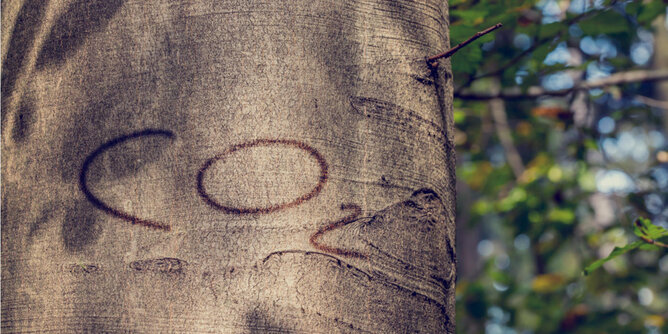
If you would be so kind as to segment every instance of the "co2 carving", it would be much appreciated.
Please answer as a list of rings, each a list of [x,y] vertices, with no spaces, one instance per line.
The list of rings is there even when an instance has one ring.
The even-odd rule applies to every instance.
[[[91,165],[98,156],[113,147],[131,140],[149,136],[159,136],[166,137],[173,140],[175,136],[173,132],[167,130],[151,129],[147,129],[113,139],[103,144],[89,155],[85,160],[82,166],[79,176],[79,187],[89,202],[102,211],[110,215],[132,223],[142,225],[151,228],[168,231],[171,229],[170,225],[146,219],[140,218],[112,207],[105,203],[93,194],[89,189],[87,183],[87,174]]]
[[[309,242],[315,248],[321,251],[328,253],[342,256],[362,259],[367,257],[366,255],[353,250],[348,250],[327,245],[321,243],[319,240],[325,233],[344,226],[353,222],[361,215],[362,211],[360,207],[356,204],[341,204],[341,210],[352,210],[352,213],[334,222],[328,224],[322,227],[310,237]]]
[[[322,155],[313,147],[301,141],[289,139],[257,139],[231,146],[223,152],[205,161],[196,175],[196,188],[201,199],[212,208],[221,211],[226,214],[242,215],[255,214],[267,214],[297,206],[317,196],[323,189],[328,179],[328,164]],[[299,149],[307,152],[318,164],[320,171],[319,179],[313,188],[292,201],[264,207],[236,207],[223,204],[213,199],[206,190],[205,176],[208,170],[216,163],[224,160],[230,155],[236,152],[255,147],[265,147],[267,146],[280,146]],[[152,136],[165,137],[172,140],[176,137],[172,131],[157,129],[146,129],[113,139],[103,144],[86,157],[82,166],[79,177],[79,183],[80,189],[87,199],[91,203],[98,209],[112,216],[132,223],[159,230],[169,231],[172,227],[165,223],[139,217],[115,208],[104,202],[92,193],[88,187],[87,175],[91,165],[97,157],[114,147],[129,141]],[[363,259],[368,256],[353,250],[348,250],[324,244],[320,240],[325,234],[356,221],[363,211],[358,204],[341,204],[341,210],[351,212],[346,216],[331,223],[331,221],[317,230],[309,239],[309,243],[315,248],[323,252],[346,257]]]
[[[220,154],[206,161],[199,171],[197,177],[197,188],[199,196],[210,206],[225,213],[241,215],[248,214],[266,214],[297,206],[311,199],[319,194],[327,181],[328,175],[328,166],[326,161],[316,149],[301,141],[284,139],[259,139],[235,145]],[[281,146],[294,147],[305,151],[317,161],[320,169],[320,174],[318,182],[310,191],[290,202],[264,207],[233,207],[222,204],[214,200],[206,191],[204,180],[204,176],[207,170],[215,163],[224,159],[234,152],[258,146]]]
[[[266,214],[297,206],[317,196],[322,190],[328,178],[328,165],[323,156],[313,147],[301,141],[288,139],[257,139],[252,141],[233,145],[222,153],[207,160],[198,171],[196,179],[196,185],[199,195],[206,204],[215,209],[228,214],[244,215],[249,214]],[[320,172],[318,182],[310,191],[300,196],[292,201],[264,207],[234,207],[220,203],[213,199],[206,190],[206,185],[204,181],[204,177],[208,169],[215,163],[223,160],[231,154],[238,151],[260,146],[280,146],[297,148],[305,151],[319,164]],[[162,136],[173,140],[175,136],[173,132],[167,130],[153,129],[147,129],[113,139],[103,144],[90,154],[85,160],[80,171],[79,182],[80,189],[88,200],[98,209],[110,215],[132,223],[160,230],[169,231],[171,226],[164,223],[138,217],[115,208],[105,203],[91,192],[87,183],[87,175],[91,165],[95,159],[106,151],[118,145],[128,141],[150,136]]]

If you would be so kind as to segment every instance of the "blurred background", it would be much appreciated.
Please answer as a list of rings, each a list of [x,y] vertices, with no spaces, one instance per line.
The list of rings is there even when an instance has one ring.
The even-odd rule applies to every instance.
[[[654,225],[668,229],[668,38],[667,1],[542,0],[538,1],[450,0],[451,45],[461,42],[478,32],[501,21],[505,26],[467,46],[451,57],[455,81],[455,139],[458,150],[458,207],[457,230],[458,269],[457,292],[457,333],[668,333],[668,249],[655,246],[639,247],[608,261],[585,276],[584,269],[595,261],[606,257],[617,247],[647,242],[634,233],[634,220],[639,217],[649,218]]]

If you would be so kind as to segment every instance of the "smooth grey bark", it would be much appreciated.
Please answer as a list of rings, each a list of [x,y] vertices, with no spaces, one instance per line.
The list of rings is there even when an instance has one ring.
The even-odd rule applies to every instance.
[[[174,1],[75,0],[69,1],[2,1],[2,332],[49,332],[400,333],[454,333],[454,205],[455,187],[451,79],[447,60],[436,71],[427,67],[424,57],[446,50],[448,43],[447,1]]]

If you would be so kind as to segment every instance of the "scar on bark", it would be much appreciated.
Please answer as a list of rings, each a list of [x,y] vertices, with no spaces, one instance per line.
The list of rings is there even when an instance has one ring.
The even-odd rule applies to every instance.
[[[313,147],[301,141],[286,139],[258,139],[234,145],[222,153],[206,161],[199,170],[197,176],[197,188],[199,196],[210,206],[215,209],[228,214],[244,215],[249,214],[266,214],[297,206],[317,196],[322,190],[328,179],[328,164],[322,155]],[[264,207],[235,207],[222,204],[214,200],[206,190],[204,179],[206,171],[215,163],[226,158],[226,157],[234,152],[258,146],[283,146],[294,147],[305,151],[311,155],[316,161],[320,168],[320,174],[319,179],[315,187],[308,192],[302,195],[293,201]]]
[[[95,264],[74,263],[76,264],[70,264],[68,267],[68,271],[73,274],[78,275],[86,275],[94,273],[100,271],[100,266]]]
[[[170,258],[166,257],[164,258],[160,258],[140,260],[134,261],[129,264],[130,268],[138,272],[147,272],[145,271],[158,272],[168,274],[182,274],[188,264],[186,261],[176,258]]]
[[[312,235],[309,239],[310,244],[315,248],[325,253],[355,258],[367,258],[367,255],[361,253],[353,250],[349,250],[328,245],[321,243],[320,240],[324,234],[359,220],[358,219],[362,212],[362,211],[359,205],[352,203],[341,205],[341,210],[351,210],[352,213],[340,219],[330,223],[322,227]],[[422,197],[428,201],[441,200],[440,196],[433,190],[428,188],[421,188],[412,193],[411,198],[418,196]],[[423,209],[412,198],[399,203],[421,210]]]
[[[447,135],[445,130],[438,124],[432,120],[422,116],[417,112],[390,102],[371,97],[359,96],[349,96],[349,100],[351,111],[370,119],[394,126],[399,125],[401,130],[409,132],[412,135],[423,132],[428,136],[441,143],[447,141]]]
[[[361,214],[362,212],[361,208],[356,204],[341,204],[341,210],[353,210],[351,214],[344,217],[321,228],[310,237],[309,241],[313,247],[323,252],[347,257],[358,258],[366,258],[366,255],[358,252],[330,246],[320,243],[319,239],[326,233],[333,230],[354,222]]]
[[[173,140],[175,136],[171,131],[156,129],[146,129],[141,131],[136,132],[110,140],[99,147],[86,158],[82,166],[79,176],[79,185],[80,189],[90,203],[91,203],[98,209],[110,215],[132,223],[142,225],[151,228],[167,231],[171,230],[171,226],[163,223],[151,220],[140,218],[112,207],[101,200],[92,193],[88,187],[87,182],[87,177],[88,171],[91,165],[98,156],[115,146],[134,139],[147,136],[162,136]]]

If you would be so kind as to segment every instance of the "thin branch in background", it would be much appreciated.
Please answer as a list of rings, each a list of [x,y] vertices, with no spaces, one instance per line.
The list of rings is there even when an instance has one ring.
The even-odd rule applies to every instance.
[[[493,72],[482,74],[478,76],[474,77],[474,80],[492,76],[497,76],[503,73],[507,69],[515,64],[527,55],[530,54],[545,43],[552,41],[556,38],[560,38],[564,31],[564,29],[553,36],[547,36],[543,38],[538,40],[530,47],[526,50],[521,53]],[[570,26],[576,23],[581,20],[601,11],[589,11],[591,12],[586,12],[574,17],[569,20],[564,21],[564,26]]]
[[[506,100],[531,99],[543,96],[565,96],[572,92],[580,90],[586,90],[622,84],[641,82],[647,82],[668,80],[668,70],[637,70],[635,71],[619,72],[604,78],[582,82],[569,89],[550,91],[538,86],[529,87],[524,93],[519,87],[515,87],[498,92],[486,93],[477,93],[466,90],[459,92],[455,92],[454,97],[466,100],[489,100],[499,98]]]
[[[635,100],[644,104],[648,106],[664,110],[664,111],[668,111],[668,101],[664,101],[655,99],[640,95],[636,95],[634,98]]]
[[[502,23],[497,23],[497,24],[482,31],[478,32],[468,39],[443,53],[433,56],[427,58],[427,64],[431,67],[437,67],[438,65],[437,60],[443,58],[447,58],[451,56],[455,53],[460,49],[474,41],[479,38],[493,31],[502,27]]]
[[[489,103],[490,112],[494,121],[494,125],[497,135],[504,150],[507,161],[513,172],[516,179],[519,179],[525,171],[525,167],[518,151],[514,144],[511,131],[508,124],[507,115],[505,109],[505,102],[501,99],[492,99]]]
[[[495,70],[472,77],[464,84],[460,88],[455,91],[455,93],[459,92],[461,89],[470,86],[475,81],[484,78],[501,75],[506,70],[517,63],[525,57],[547,42],[553,41],[555,38],[559,38],[564,31],[559,31],[555,36],[548,36],[538,40],[525,50]],[[600,11],[589,11],[574,17],[569,20],[564,21],[565,26],[569,26]]]

